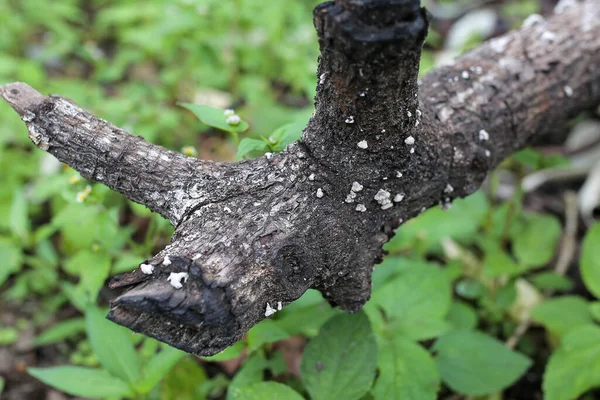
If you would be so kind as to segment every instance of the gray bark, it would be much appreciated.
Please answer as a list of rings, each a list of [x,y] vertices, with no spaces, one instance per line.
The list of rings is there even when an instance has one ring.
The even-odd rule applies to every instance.
[[[341,0],[320,4],[313,13],[321,50],[315,112],[300,141],[289,146],[282,153],[236,163],[218,163],[194,159],[144,141],[96,117],[59,96],[45,97],[21,82],[0,87],[0,95],[24,118],[32,142],[91,179],[103,183],[168,218],[176,228],[171,244],[144,264],[155,267],[150,275],[138,269],[114,279],[110,286],[129,288],[112,302],[109,319],[196,355],[213,355],[242,337],[248,329],[261,320],[269,307],[286,306],[310,288],[319,289],[332,304],[354,313],[369,299],[371,272],[382,256],[382,246],[402,223],[429,207],[474,193],[488,173],[505,158],[540,135],[562,129],[569,118],[600,103],[600,2],[589,0],[563,8],[548,21],[532,19],[522,28],[490,41],[458,59],[454,65],[440,68],[418,81],[417,76],[421,47],[427,31],[427,15],[416,0]],[[171,273],[187,272],[189,277],[178,290],[168,280]]]

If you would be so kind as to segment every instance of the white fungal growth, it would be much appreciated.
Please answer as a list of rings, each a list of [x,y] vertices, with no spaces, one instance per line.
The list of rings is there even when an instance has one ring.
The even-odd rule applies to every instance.
[[[319,78],[319,84],[321,85],[325,83],[326,73],[322,73]]]
[[[314,181],[315,177],[315,174],[313,173],[311,173],[308,178],[310,181]]]
[[[23,121],[27,123],[33,121],[36,117],[36,115],[32,112],[28,110],[27,109],[21,118],[22,120]]]
[[[347,196],[345,200],[346,203],[352,203],[356,197],[356,193],[351,191]]]
[[[412,146],[409,152],[411,153],[409,154],[414,154],[415,150],[414,146],[413,148]]]
[[[164,266],[168,266],[172,263],[169,257],[169,255],[165,256],[162,263]]]
[[[178,289],[182,288],[183,284],[183,283],[187,282],[188,277],[188,273],[186,272],[178,272],[180,273],[171,272],[168,278],[167,279],[174,288]]]
[[[489,140],[489,134],[486,130],[482,129],[481,129],[478,134],[479,140],[481,141],[485,141]]]
[[[419,120],[416,120],[415,125],[416,128],[419,124]]]
[[[565,94],[567,97],[571,97],[573,94],[573,89],[569,86],[567,85],[563,87],[563,90]]]
[[[386,210],[392,207],[393,206],[393,202],[392,204],[388,199],[388,203],[387,201],[386,203],[381,205],[381,209],[384,210]]]
[[[353,124],[354,122],[354,118],[353,116],[349,116],[345,121],[345,123],[349,124]]]
[[[278,301],[277,305],[277,309],[278,311],[282,310],[283,306],[282,307],[282,302],[280,301]]]
[[[466,71],[462,71],[461,76],[462,78],[466,80],[470,78],[468,77],[470,76],[468,72]]]
[[[365,95],[366,95],[364,91],[363,91],[358,95],[361,97],[365,97]]]
[[[541,36],[541,39],[550,43],[553,43],[557,38],[556,34],[552,32],[548,31],[544,31]]]
[[[407,114],[409,118],[412,117],[412,113],[409,111],[407,111]]]
[[[360,140],[362,141],[358,142],[357,146],[362,149],[366,149],[368,148],[368,144],[366,140]]]
[[[406,138],[404,142],[405,142],[405,144],[409,145],[413,145],[415,142],[415,140],[413,136],[410,136]]]
[[[453,192],[454,190],[454,188],[448,183],[444,190],[444,193],[448,193],[448,194]]]
[[[387,130],[383,129],[382,128],[381,133],[385,133],[386,131]]]
[[[544,17],[539,14],[532,14],[526,18],[523,22],[522,27],[525,28],[529,28],[535,26],[544,22]]]
[[[276,309],[271,307],[269,303],[267,303],[265,313],[265,317],[269,317],[276,313],[277,311]]]
[[[359,192],[363,189],[363,185],[355,181],[356,182],[353,182],[351,189],[352,192]]]
[[[140,266],[141,272],[147,275],[148,275],[152,274],[154,270],[154,266],[150,264],[141,264]]]
[[[509,41],[509,37],[503,36],[505,37],[501,37],[494,39],[490,42],[489,42],[491,47],[494,51],[498,53],[502,53],[504,52]]]
[[[239,125],[240,121],[241,123],[241,119],[237,114],[236,116],[235,114],[228,117],[227,116],[226,123],[233,126]]]
[[[374,197],[375,200],[379,202],[383,201],[390,198],[390,192],[387,191],[383,189],[380,189],[376,194]]]
[[[416,115],[419,119],[421,117],[422,113],[418,108],[416,111]]]
[[[486,149],[485,151],[485,155],[486,157],[490,157],[491,156],[491,152],[490,151]]]
[[[398,171],[396,171],[396,176],[397,178],[401,178],[403,176],[402,172]]]
[[[232,109],[228,109],[224,110],[223,114],[227,117],[229,117],[235,115],[235,111]]]
[[[404,199],[405,195],[400,193],[401,194],[396,194],[393,200],[393,201],[397,203],[402,201]]]
[[[322,189],[320,188],[318,188],[316,194],[317,198],[322,198],[324,195],[324,193]]]
[[[361,212],[365,212],[367,210],[365,206],[366,205],[360,204],[358,204],[355,209],[357,211]]]

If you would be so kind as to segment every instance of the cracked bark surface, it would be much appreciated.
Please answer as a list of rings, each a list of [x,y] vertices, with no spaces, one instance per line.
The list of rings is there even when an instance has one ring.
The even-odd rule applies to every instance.
[[[353,313],[369,299],[371,271],[382,256],[382,246],[402,223],[437,203],[448,204],[475,191],[494,166],[539,135],[563,128],[569,118],[600,103],[600,4],[596,1],[566,2],[551,19],[529,18],[522,28],[492,40],[458,59],[454,65],[440,68],[417,81],[420,50],[428,28],[427,14],[415,0],[341,0],[323,3],[313,11],[321,49],[315,112],[301,139],[280,153],[235,163],[219,163],[195,159],[146,142],[90,114],[62,97],[42,95],[22,82],[0,86],[0,95],[22,116],[34,144],[80,172],[85,177],[104,184],[169,219],[176,228],[171,244],[144,263],[155,267],[150,275],[139,269],[115,278],[110,286],[128,288],[112,302],[109,319],[191,353],[211,356],[242,337],[249,328],[264,318],[268,306],[286,305],[311,288],[319,289],[331,303]],[[178,290],[167,279],[171,273],[186,272],[189,277]]]

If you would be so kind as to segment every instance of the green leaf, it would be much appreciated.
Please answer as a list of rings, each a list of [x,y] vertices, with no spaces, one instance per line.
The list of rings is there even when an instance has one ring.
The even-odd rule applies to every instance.
[[[219,353],[212,356],[204,357],[200,357],[207,361],[224,361],[236,358],[240,356],[246,347],[246,344],[244,340],[239,340]]]
[[[390,342],[386,342],[380,350],[378,364],[380,374],[373,389],[374,400],[435,400],[440,384],[440,378],[434,361],[429,353],[421,346],[399,336],[395,336]]]
[[[386,249],[397,252],[415,247],[421,247],[426,251],[442,252],[441,243],[442,239],[449,237],[457,241],[465,243],[471,242],[474,238],[481,221],[486,214],[489,206],[485,194],[480,191],[464,199],[455,200],[451,209],[447,211],[437,208],[430,209],[416,218],[410,220],[403,224],[390,242],[386,245]]]
[[[0,269],[0,285],[2,285],[8,278],[11,274],[19,271],[21,267],[23,258],[21,250],[15,243],[8,239],[0,237],[0,258],[2,261],[2,266]]]
[[[103,253],[86,250],[82,250],[77,253],[64,265],[64,270],[72,274],[80,276],[80,285],[82,289],[88,293],[89,301],[93,303],[96,299],[98,293],[103,286],[110,273],[111,260],[109,255]]]
[[[367,307],[378,307],[382,309],[389,323],[390,330],[395,334],[399,334],[414,340],[422,340],[434,337],[448,330],[449,326],[445,319],[451,305],[451,289],[450,284],[443,272],[436,266],[430,264],[415,268],[411,268],[399,273],[397,277],[374,293]]]
[[[352,400],[361,398],[371,387],[375,374],[377,359],[377,345],[368,319],[363,312],[353,314],[343,314],[334,317],[323,326],[318,336],[311,340],[304,351],[301,367],[302,376],[312,399],[317,400],[339,399]]]
[[[251,353],[267,343],[272,343],[286,338],[290,336],[287,332],[280,328],[273,320],[265,319],[250,329],[247,334],[248,350]]]
[[[573,330],[563,337],[561,344],[551,356],[547,365],[543,380],[543,388],[545,400],[568,400],[577,398],[585,392],[593,388],[600,387],[600,327],[592,325],[585,325]]]
[[[241,120],[239,124],[235,125],[231,125],[226,122],[227,117],[224,113],[224,110],[206,105],[199,105],[187,103],[179,103],[179,105],[193,112],[198,119],[207,125],[224,131],[238,133],[243,132],[248,129],[249,125],[245,121]]]
[[[527,213],[526,223],[511,236],[513,244],[513,250],[516,257],[522,265],[530,268],[543,266],[550,262],[556,250],[556,247],[561,234],[561,227],[560,223],[556,217],[545,214],[543,215],[539,214]]]
[[[581,252],[581,257],[580,261],[581,265],[581,272],[584,283],[588,289],[595,297],[600,299],[600,222],[596,222],[587,232],[583,241]]]
[[[262,382],[236,389],[232,396],[232,399],[237,400],[303,400],[303,397],[289,387],[283,384],[275,382]]]
[[[461,301],[456,300],[451,302],[452,303],[449,311],[446,318],[451,325],[456,329],[464,330],[468,330],[475,329],[478,324],[478,319],[477,314],[473,308],[473,307],[468,304]]]
[[[470,278],[466,278],[457,282],[455,289],[457,294],[464,298],[469,299],[475,299],[479,298],[485,294],[486,289],[480,281]]]
[[[594,302],[589,304],[590,314],[591,312],[592,317],[596,322],[600,322],[600,302]]]
[[[268,145],[264,140],[255,139],[251,138],[245,138],[241,140],[237,150],[236,157],[237,161],[241,159],[248,154],[254,151],[265,152],[263,151],[267,149]]]
[[[238,389],[262,381],[264,377],[264,371],[267,366],[267,363],[262,352],[256,352],[249,358],[245,362],[240,370],[235,375],[229,386],[227,396],[227,400],[231,400]]]
[[[0,328],[0,346],[4,346],[9,345],[15,342],[18,338],[18,333],[17,329],[10,327],[6,327],[8,328]]]
[[[44,332],[37,336],[34,342],[36,346],[43,346],[59,342],[65,339],[73,336],[85,330],[85,320],[82,318],[74,318],[59,323],[45,330]]]
[[[563,336],[571,330],[580,326],[592,323],[592,317],[588,306],[588,302],[582,298],[577,296],[565,296],[554,298],[547,300],[532,310],[531,315],[532,320],[545,326],[547,330],[559,336]]]
[[[143,379],[138,386],[138,390],[142,393],[149,393],[155,385],[164,377],[168,374],[172,367],[186,355],[184,352],[172,347],[164,347],[159,353],[154,355],[143,367],[142,372]]]
[[[71,366],[60,366],[62,367],[42,368],[30,368],[27,370],[29,374],[43,382],[59,390],[75,396],[80,396],[90,398],[103,398],[110,397],[115,398],[132,397],[133,393],[126,383],[108,373],[105,370]]]
[[[573,288],[573,284],[572,280],[566,277],[561,275],[554,272],[542,272],[532,276],[530,280],[538,289],[542,290],[546,290],[567,291]]]
[[[453,331],[439,338],[432,348],[437,352],[437,365],[443,381],[456,392],[473,396],[491,394],[498,392],[514,383],[528,368],[531,364],[530,360],[521,354],[506,348],[504,344],[489,336],[477,331]]]
[[[140,379],[140,374],[137,355],[132,343],[130,331],[107,320],[103,312],[94,306],[91,306],[86,309],[85,315],[86,321],[86,330],[92,347],[101,364],[112,374],[133,385],[137,385]]]
[[[18,236],[21,240],[26,241],[29,235],[30,229],[30,225],[28,215],[28,202],[24,195],[23,190],[15,190],[13,197],[13,200],[10,213],[10,219],[9,221],[11,229],[16,236]]]
[[[504,251],[500,248],[498,240],[490,240],[485,247],[484,270],[484,274],[489,277],[509,276],[510,277],[519,275],[525,271],[525,269],[521,267]]]

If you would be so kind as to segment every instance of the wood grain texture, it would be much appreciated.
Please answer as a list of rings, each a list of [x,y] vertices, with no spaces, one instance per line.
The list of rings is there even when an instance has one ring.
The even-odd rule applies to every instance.
[[[176,228],[171,244],[146,263],[155,268],[149,276],[139,269],[114,279],[110,285],[129,289],[113,301],[109,319],[197,355],[213,355],[242,337],[249,328],[264,318],[267,305],[288,304],[310,288],[319,289],[332,304],[354,313],[369,299],[371,272],[382,256],[382,248],[402,222],[439,203],[446,205],[477,190],[486,175],[505,158],[543,134],[562,129],[569,118],[600,103],[600,5],[597,1],[567,2],[550,20],[530,19],[523,28],[487,42],[457,60],[454,65],[440,68],[417,81],[420,52],[428,24],[427,15],[416,0],[341,0],[320,4],[313,13],[321,50],[315,112],[300,141],[289,146],[282,153],[230,164],[197,160],[151,144],[100,119],[58,96],[45,97],[21,82],[0,87],[0,95],[23,117],[33,142],[90,179],[99,181],[168,218]],[[189,274],[181,289],[174,288],[168,281],[171,272]]]

